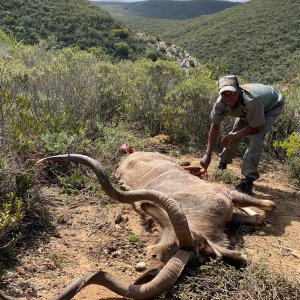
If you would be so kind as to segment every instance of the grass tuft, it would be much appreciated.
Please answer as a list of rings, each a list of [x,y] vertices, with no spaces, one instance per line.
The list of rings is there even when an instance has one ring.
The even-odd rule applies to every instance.
[[[246,300],[250,299],[269,300],[280,300],[278,299],[293,300],[298,299],[300,292],[300,284],[292,282],[279,273],[270,272],[264,263],[258,264],[254,264],[245,269],[236,270],[234,267],[226,265],[224,263],[211,260],[210,262],[196,269],[187,269],[183,274],[175,286],[158,299],[163,300],[169,299],[176,300],[206,299],[215,300],[229,300],[233,299]]]

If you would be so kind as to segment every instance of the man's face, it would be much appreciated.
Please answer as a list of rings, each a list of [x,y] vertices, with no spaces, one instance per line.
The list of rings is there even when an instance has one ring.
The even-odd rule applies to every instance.
[[[234,106],[238,103],[239,99],[239,95],[238,90],[236,92],[226,91],[222,92],[221,95],[222,100],[225,104],[230,106]]]

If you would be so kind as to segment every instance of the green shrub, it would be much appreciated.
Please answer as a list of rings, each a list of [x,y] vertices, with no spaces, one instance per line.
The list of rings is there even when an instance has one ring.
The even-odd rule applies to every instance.
[[[132,235],[131,233],[128,237],[128,241],[131,243],[136,243],[140,242],[140,237],[132,233]]]
[[[177,84],[184,78],[185,74],[176,63],[169,61],[165,61],[159,60],[155,62],[148,60],[141,60],[134,63],[135,64],[128,62],[120,64],[123,80],[128,85],[124,86],[125,96],[125,111],[127,112],[129,121],[134,122],[138,122],[144,125],[145,129],[148,130],[151,135],[159,134],[164,129],[161,115],[161,111],[165,101],[165,97],[169,90]]]
[[[126,143],[132,146],[139,147],[140,142],[130,130],[128,130],[124,124],[120,122],[118,125],[105,126],[97,122],[95,130],[98,130],[98,137],[92,140],[87,138],[85,132],[81,132],[77,135],[70,135],[66,132],[52,134],[42,135],[40,140],[43,146],[43,156],[71,153],[79,153],[87,155],[99,161],[105,168],[107,172],[111,177],[116,163],[120,156],[119,149],[121,144]],[[86,169],[82,166],[75,166],[72,164],[67,163],[65,164],[50,164],[45,167],[52,176],[52,180],[60,185],[63,194],[74,195],[83,189],[88,190],[97,190],[101,187],[92,179],[92,181],[87,174]]]
[[[300,114],[300,88],[298,87],[288,86],[288,90],[284,93],[285,99],[285,106],[283,112],[276,123],[274,127],[270,133],[267,137],[267,145],[269,145],[268,149],[270,153],[282,159],[287,158],[288,167],[291,177],[295,179],[296,184],[300,184]]]
[[[287,139],[281,142],[274,142],[275,146],[278,146],[286,150],[286,155],[289,159],[300,156],[300,133],[298,132],[293,132]]]
[[[118,56],[123,59],[127,59],[129,55],[129,47],[127,43],[123,42],[119,42],[114,44],[115,50],[115,51],[117,55]]]
[[[11,192],[6,195],[4,200],[0,207],[0,237],[13,227],[15,227],[22,218],[24,214],[23,205],[23,201],[12,192]]]
[[[180,142],[188,142],[203,147],[206,143],[210,126],[210,111],[216,94],[214,81],[211,79],[210,74],[197,69],[190,77],[170,89],[166,95],[165,102],[162,107],[161,114],[164,128],[168,130],[175,139]]]
[[[105,49],[101,47],[90,47],[90,48],[86,50],[98,59],[102,60],[103,61],[109,61],[111,60],[111,56],[110,55],[106,53]]]
[[[18,173],[15,173],[16,189],[16,194],[17,196],[22,198],[22,199],[26,198],[26,194],[30,188],[34,185],[33,174],[32,168],[27,168],[26,171]]]
[[[126,143],[134,147],[138,148],[141,143],[135,135],[134,133],[127,129],[123,123],[117,124],[119,125],[107,127],[103,126],[102,129],[103,136],[95,141],[92,149],[88,150],[88,152],[92,152],[97,153],[98,159],[107,167],[109,172],[113,167],[120,155],[119,148],[121,144]]]
[[[160,57],[159,56],[158,54],[155,50],[151,49],[147,51],[146,54],[146,58],[152,60],[153,62],[158,61],[156,60]]]
[[[119,37],[122,39],[126,39],[129,35],[129,33],[127,29],[113,29],[112,31],[114,35],[114,36]]]
[[[0,180],[4,180],[6,178],[8,170],[8,162],[6,158],[3,154],[0,153]]]
[[[74,134],[71,134],[66,131],[61,131],[63,132],[57,132],[51,133],[49,132],[42,134],[38,143],[42,147],[41,152],[44,156],[56,155],[58,154],[69,153],[77,148],[76,145],[78,145],[78,136]]]
[[[275,141],[274,143],[275,147],[284,149],[288,160],[288,164],[291,175],[297,182],[300,186],[300,133],[298,132],[293,132],[289,137],[281,142]]]
[[[11,93],[12,92],[0,90],[0,110],[2,121],[0,125],[0,131],[5,143],[10,146],[11,150],[15,151],[17,155],[23,155],[31,151],[32,151],[32,146],[35,135],[41,131],[41,127],[37,119],[32,115],[31,108],[31,103],[29,99],[23,96],[16,96]]]
[[[300,87],[288,86],[287,91],[283,93],[285,100],[284,108],[283,111],[276,122],[273,127],[267,135],[265,140],[264,147],[266,151],[274,157],[280,158],[284,159],[286,154],[283,147],[276,147],[278,144],[273,141],[280,143],[282,141],[288,140],[290,135],[294,132],[300,132]]]

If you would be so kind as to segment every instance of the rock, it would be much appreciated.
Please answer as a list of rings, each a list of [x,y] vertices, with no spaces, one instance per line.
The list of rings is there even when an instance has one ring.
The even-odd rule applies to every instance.
[[[122,214],[119,212],[117,212],[114,217],[114,223],[116,224],[120,224],[123,220]]]
[[[127,223],[129,221],[129,217],[127,215],[123,215],[122,217],[124,222]]]
[[[36,272],[37,271],[37,267],[33,265],[27,264],[25,264],[24,267],[24,269],[32,273]]]
[[[296,250],[293,250],[291,253],[294,257],[300,259],[300,252]]]
[[[136,271],[140,272],[145,270],[146,268],[146,262],[140,262],[136,264],[135,269]]]
[[[196,58],[193,57],[187,52],[178,46],[176,45],[172,45],[163,41],[161,41],[152,36],[147,35],[143,33],[137,33],[136,36],[139,39],[147,43],[149,48],[152,49],[154,48],[158,52],[166,58],[170,59],[177,62],[183,70],[187,70],[192,67],[195,67],[196,65],[200,66],[204,69],[204,66],[200,65]]]
[[[118,231],[122,228],[119,224],[115,224],[115,229]]]
[[[122,253],[122,251],[120,250],[118,250],[112,253],[111,254],[112,257],[117,257],[121,255]]]

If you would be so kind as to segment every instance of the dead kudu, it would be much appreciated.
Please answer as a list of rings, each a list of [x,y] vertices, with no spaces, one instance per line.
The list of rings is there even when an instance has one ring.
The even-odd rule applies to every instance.
[[[124,283],[110,274],[101,270],[84,274],[74,281],[51,300],[63,300],[70,299],[84,287],[91,284],[96,284],[104,286],[122,296],[137,299],[148,299],[158,296],[170,288],[177,280],[183,270],[188,263],[198,265],[205,262],[209,256],[237,266],[245,266],[247,262],[246,257],[237,251],[229,249],[229,241],[224,231],[225,225],[229,222],[247,224],[260,224],[264,221],[263,217],[257,214],[245,215],[234,212],[233,207],[243,208],[254,206],[266,211],[271,211],[275,209],[275,204],[268,200],[259,200],[213,183],[209,183],[191,175],[169,157],[158,153],[136,152],[125,158],[116,171],[116,175],[129,190],[123,191],[113,187],[101,164],[89,157],[77,154],[61,155],[46,158],[39,161],[39,163],[47,161],[71,161],[83,164],[91,168],[95,173],[103,189],[111,198],[123,203],[133,203],[142,200],[142,209],[154,219],[160,227],[160,237],[156,246],[159,250],[162,268],[150,270],[132,284]],[[14,299],[9,297],[0,294],[0,299]]]

